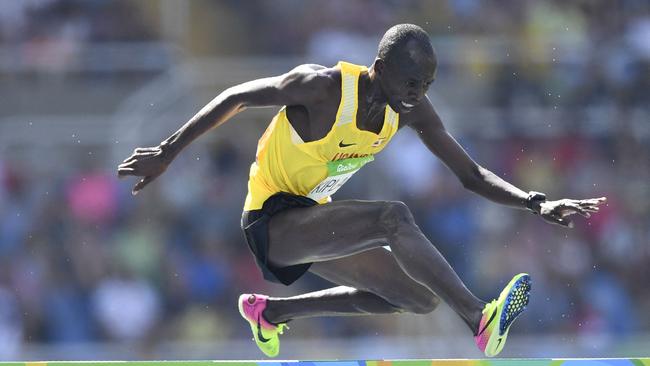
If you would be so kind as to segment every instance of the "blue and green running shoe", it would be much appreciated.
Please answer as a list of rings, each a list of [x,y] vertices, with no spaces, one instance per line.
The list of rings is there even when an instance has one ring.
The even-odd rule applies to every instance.
[[[486,304],[482,312],[483,313],[475,339],[478,348],[488,357],[493,357],[499,354],[505,345],[509,329],[514,321],[526,308],[528,304],[531,286],[531,280],[528,274],[522,273],[515,276],[502,291],[498,299]]]

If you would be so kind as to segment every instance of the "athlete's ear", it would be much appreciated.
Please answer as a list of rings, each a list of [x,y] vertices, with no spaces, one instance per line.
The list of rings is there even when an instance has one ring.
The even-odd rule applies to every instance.
[[[383,73],[385,68],[385,64],[384,60],[380,58],[376,58],[374,62],[374,66],[373,68],[377,75],[382,76]]]

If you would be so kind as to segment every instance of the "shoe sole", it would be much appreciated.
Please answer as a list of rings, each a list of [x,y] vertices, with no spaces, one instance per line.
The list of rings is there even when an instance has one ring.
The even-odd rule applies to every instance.
[[[493,357],[500,353],[504,346],[508,333],[510,327],[517,318],[526,308],[529,302],[531,283],[531,277],[527,274],[520,274],[513,278],[504,291],[508,291],[505,300],[498,310],[500,312],[497,337],[491,336],[485,350],[486,356]],[[489,349],[495,349],[494,353],[488,354]],[[502,293],[500,297],[504,295]]]

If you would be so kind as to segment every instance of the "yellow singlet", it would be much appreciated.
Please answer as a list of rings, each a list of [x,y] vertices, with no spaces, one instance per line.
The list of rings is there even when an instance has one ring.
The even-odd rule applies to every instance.
[[[245,211],[261,209],[265,200],[277,192],[285,192],[309,197],[322,204],[331,200],[330,196],[339,188],[359,169],[366,163],[373,160],[373,155],[382,150],[398,129],[399,115],[386,105],[383,126],[379,134],[358,129],[356,121],[358,94],[358,80],[361,73],[367,71],[366,67],[343,62],[336,64],[341,69],[342,81],[342,89],[341,100],[333,127],[323,139],[305,143],[293,128],[286,115],[286,106],[281,109],[273,119],[258,143],[255,163],[251,165],[248,184],[248,193],[244,207]]]

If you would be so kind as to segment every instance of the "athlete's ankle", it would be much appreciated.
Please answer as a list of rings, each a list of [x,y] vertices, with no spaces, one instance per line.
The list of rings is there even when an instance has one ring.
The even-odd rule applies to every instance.
[[[467,321],[468,325],[473,333],[474,336],[478,336],[477,335],[479,331],[480,323],[483,316],[482,312],[486,304],[485,302],[481,302],[480,307],[480,309],[476,309],[472,311],[470,316]]]
[[[269,323],[276,326],[282,323],[285,323],[289,321],[289,319],[283,319],[281,314],[279,314],[275,311],[277,306],[277,302],[272,301],[269,299],[267,299],[266,308],[262,312],[262,317]]]

